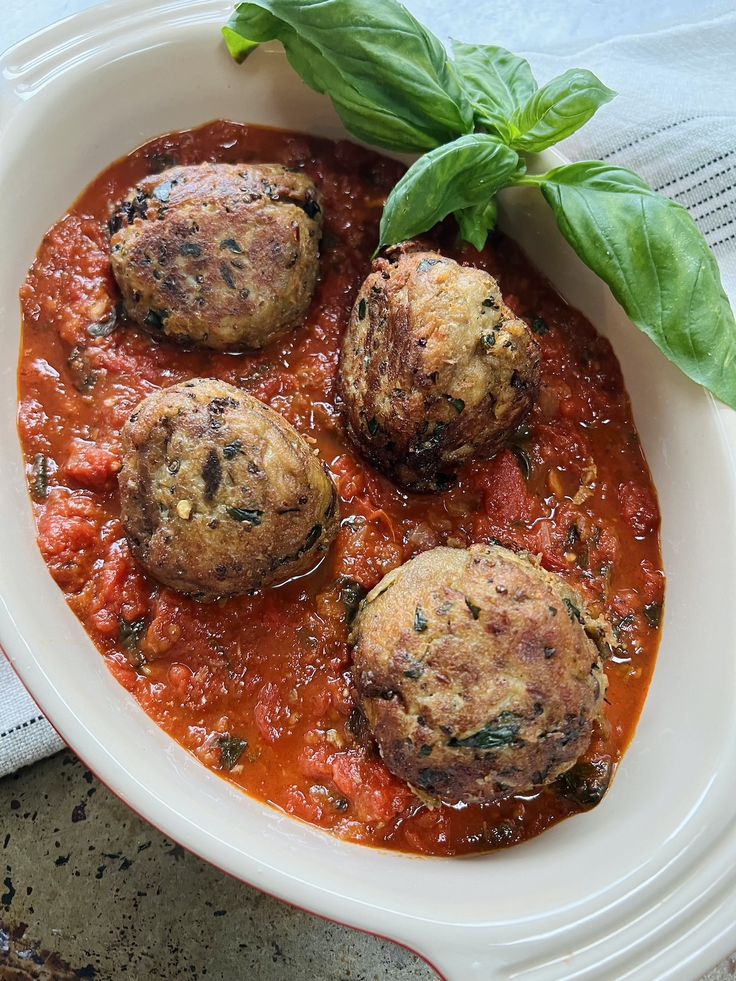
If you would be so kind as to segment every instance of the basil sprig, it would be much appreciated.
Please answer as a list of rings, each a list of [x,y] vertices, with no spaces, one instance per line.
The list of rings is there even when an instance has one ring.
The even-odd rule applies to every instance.
[[[230,53],[241,62],[260,41],[280,40],[291,64],[311,88],[329,95],[347,130],[360,139],[401,152],[422,152],[473,130],[473,109],[442,43],[419,23],[402,5],[392,0],[257,0],[238,4],[223,33]]]
[[[482,217],[498,190],[523,174],[525,169],[517,153],[494,135],[477,133],[460,137],[421,156],[396,185],[385,205],[380,226],[380,247],[409,239],[428,229],[451,213],[459,212],[467,214],[468,209],[479,207],[484,211],[475,213],[481,225],[492,216]]]
[[[582,260],[605,281],[632,321],[687,375],[736,409],[736,322],[721,283],[717,263],[691,217],[677,203],[657,194],[632,172],[598,162],[572,164],[541,175],[526,175],[523,154],[536,153],[575,133],[615,94],[589,71],[573,68],[539,88],[528,62],[499,46],[453,43],[453,55],[396,0],[255,0],[239,4],[223,32],[231,55],[240,62],[261,42],[277,39],[283,44],[289,61],[308,85],[329,95],[348,132],[363,141],[400,152],[423,153],[389,194],[380,226],[380,246],[388,246],[425,232],[449,214],[454,214],[462,237],[480,251],[496,221],[496,192],[507,186],[526,184],[538,187],[555,214],[560,230]]]

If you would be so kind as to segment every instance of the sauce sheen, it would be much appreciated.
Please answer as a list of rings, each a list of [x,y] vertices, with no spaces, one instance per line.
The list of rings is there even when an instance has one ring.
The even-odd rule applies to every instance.
[[[234,123],[214,122],[195,130],[157,138],[106,169],[46,235],[22,290],[19,426],[41,550],[52,574],[116,677],[156,722],[203,763],[251,794],[348,840],[433,855],[477,852],[518,843],[582,808],[553,787],[483,805],[428,808],[384,767],[354,708],[348,642],[350,607],[359,591],[372,588],[385,573],[427,548],[489,542],[529,551],[581,592],[592,613],[609,616],[622,649],[607,665],[606,721],[587,756],[615,767],[633,734],[654,666],[663,596],[657,499],[636,432],[620,369],[610,345],[535,272],[511,240],[495,234],[484,253],[458,244],[448,221],[428,241],[456,260],[484,268],[498,279],[507,304],[530,324],[542,348],[542,379],[539,403],[508,449],[463,468],[454,487],[439,495],[404,494],[365,462],[344,437],[334,392],[340,343],[357,289],[369,270],[384,199],[405,168],[400,163],[353,145]],[[120,430],[139,401],[157,388],[196,377],[216,377],[244,389],[282,414],[316,447],[336,478],[343,521],[336,541],[317,569],[297,580],[249,596],[203,605],[159,585],[143,573],[130,554],[119,513]],[[140,178],[170,166],[208,161],[275,162],[306,171],[322,192],[325,216],[320,279],[305,325],[260,353],[236,355],[183,349],[160,343],[114,312],[120,297],[109,266],[107,223],[113,207]]]

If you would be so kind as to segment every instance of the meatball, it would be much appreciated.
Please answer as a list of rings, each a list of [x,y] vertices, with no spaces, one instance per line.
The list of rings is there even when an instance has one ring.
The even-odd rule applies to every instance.
[[[222,350],[259,349],[287,333],[306,314],[318,275],[318,247],[322,226],[322,214],[317,192],[309,177],[276,165],[205,164],[175,167],[141,181],[121,204],[110,221],[112,269],[121,290],[126,314],[154,335],[187,345]]]
[[[475,454],[492,455],[526,415],[538,391],[540,351],[530,331],[504,304],[496,281],[483,270],[463,266],[435,252],[408,251],[403,247],[378,260],[358,293],[342,348],[339,382],[347,433],[368,459],[406,488],[428,491],[445,487],[453,470]]]
[[[549,783],[573,766],[589,745],[594,725],[601,715],[606,683],[602,662],[610,651],[611,635],[604,621],[590,618],[578,596],[559,579],[541,569],[532,557],[499,547],[476,545],[468,549],[437,548],[421,554],[390,573],[366,596],[352,629],[354,677],[359,703],[374,733],[387,768],[431,797],[450,802],[489,802],[509,792],[526,791]]]
[[[164,584],[202,600],[235,595],[309,571],[328,548],[338,525],[337,493],[329,473],[303,438],[275,411],[231,385],[212,379],[199,379],[157,391],[143,400],[123,428],[123,464],[119,476],[123,522],[135,556],[152,576]]]

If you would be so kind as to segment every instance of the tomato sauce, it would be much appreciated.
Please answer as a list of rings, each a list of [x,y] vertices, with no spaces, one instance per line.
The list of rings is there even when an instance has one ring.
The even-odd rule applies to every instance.
[[[404,494],[364,461],[344,437],[334,397],[340,340],[359,284],[368,272],[383,203],[404,166],[354,145],[227,122],[216,123],[155,139],[103,171],[44,238],[22,290],[19,424],[41,550],[49,569],[116,677],[155,721],[200,761],[254,796],[351,841],[434,855],[483,851],[525,840],[583,807],[554,787],[485,805],[428,807],[386,770],[354,707],[347,637],[351,603],[389,571],[425,548],[493,541],[540,555],[542,563],[582,592],[592,612],[609,616],[622,646],[608,666],[606,721],[588,754],[615,767],[633,733],[654,667],[663,594],[657,499],[637,435],[619,366],[609,344],[534,271],[512,241],[496,234],[482,255],[458,244],[450,221],[432,235],[445,254],[486,269],[498,278],[507,302],[537,333],[543,356],[541,396],[528,422],[496,458],[467,465],[452,488],[435,496]],[[121,523],[116,475],[121,465],[120,429],[140,399],[156,389],[197,376],[214,376],[241,387],[273,407],[319,447],[337,482],[343,518],[338,538],[319,566],[306,577],[252,595],[203,606],[149,579],[132,558]],[[115,312],[119,297],[109,264],[106,225],[113,206],[138,179],[167,166],[207,161],[270,161],[306,170],[325,197],[325,225],[319,286],[305,323],[284,340],[255,355],[186,351],[153,339]]]

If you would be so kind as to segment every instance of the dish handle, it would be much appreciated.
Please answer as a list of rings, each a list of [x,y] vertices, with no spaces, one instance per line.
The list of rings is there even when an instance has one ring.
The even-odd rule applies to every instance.
[[[439,930],[427,923],[422,933],[403,944],[423,959],[442,981],[507,981],[513,974],[508,950],[483,935],[480,928],[476,937],[469,937],[468,928]]]

